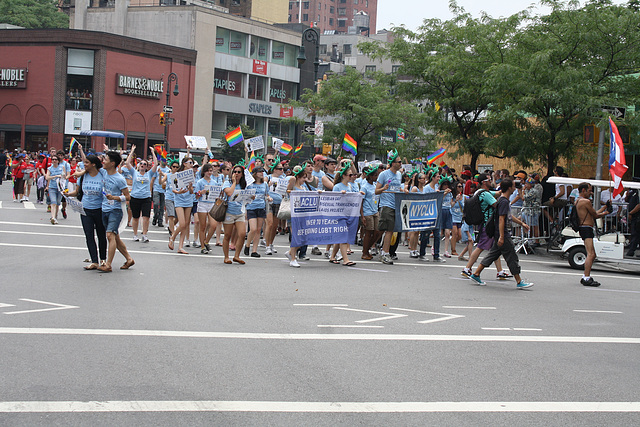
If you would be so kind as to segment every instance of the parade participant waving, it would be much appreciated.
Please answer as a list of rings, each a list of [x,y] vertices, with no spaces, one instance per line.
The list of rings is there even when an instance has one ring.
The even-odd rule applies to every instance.
[[[246,207],[250,230],[245,246],[244,254],[249,256],[250,248],[252,244],[251,257],[257,258],[261,256],[257,253],[257,249],[260,235],[260,231],[266,218],[266,203],[272,201],[268,191],[268,186],[264,181],[264,169],[256,167],[252,173],[255,182],[246,187],[249,189],[256,189],[255,199]]]
[[[80,179],[76,190],[68,193],[69,196],[76,196],[80,195],[82,204],[85,214],[81,216],[81,221],[88,250],[90,254],[91,264],[83,268],[86,270],[95,270],[102,266],[107,266],[107,238],[102,216],[102,205],[106,171],[102,170],[102,162],[96,155],[90,155],[85,157],[83,152],[80,151],[84,159],[85,173]],[[98,249],[96,246],[94,232],[98,239]]]
[[[135,155],[136,146],[132,144],[131,151],[126,162],[126,166],[132,177],[133,187],[131,193],[130,205],[132,212],[133,241],[140,241],[138,234],[138,228],[140,216],[142,215],[142,243],[149,243],[147,235],[150,221],[152,200],[151,183],[157,168],[157,159],[153,152],[153,148],[149,147],[153,160],[153,165],[149,165],[148,161],[144,160],[139,161],[136,169],[133,165],[133,159]]]
[[[188,254],[183,248],[186,237],[188,242],[188,227],[190,223],[191,212],[193,205],[193,186],[190,182],[186,187],[178,188],[178,182],[174,175],[173,183],[174,201],[176,213],[178,221],[178,226],[171,235],[168,247],[173,251],[175,239],[180,236],[178,248],[178,253],[183,254]],[[179,168],[176,172],[181,172],[187,169],[192,169],[194,163],[193,159],[189,157],[184,157]]]
[[[58,184],[59,180],[66,180],[66,172],[64,168],[60,163],[60,159],[57,154],[51,156],[52,165],[48,167],[45,178],[49,182],[48,191],[51,204],[51,224],[58,224],[57,218],[58,214],[58,210],[62,200],[62,192]]]
[[[348,192],[356,192],[351,184],[352,178],[357,174],[355,169],[350,161],[347,161],[341,170],[336,174],[332,192],[340,192],[344,194]],[[341,242],[338,244],[334,245],[329,261],[331,264],[337,264],[340,262],[335,258],[339,248],[342,255],[343,262],[342,263],[343,266],[353,266],[357,264],[349,260],[348,256],[349,246],[349,242]]]
[[[236,235],[235,246],[235,254],[233,261],[242,265],[246,263],[240,257],[246,233],[244,206],[241,203],[229,200],[225,220],[223,221],[224,231],[223,249],[224,255],[224,264],[233,264],[229,257],[229,247],[232,234],[235,229]],[[247,186],[244,174],[244,167],[238,164],[233,167],[231,174],[231,182],[225,182],[223,188],[225,195],[230,199],[236,190],[245,189]]]
[[[224,163],[219,161],[214,161],[211,163],[213,168],[211,178],[213,185],[217,185],[222,186],[226,179],[222,172],[223,166],[224,168]],[[222,246],[222,223],[216,222],[213,218],[209,218],[209,222],[213,233],[215,233],[216,237],[216,246]],[[217,198],[221,195],[216,195]]]
[[[176,177],[175,173],[176,173],[180,165],[178,160],[169,160],[169,173],[160,176],[161,181],[161,185],[164,184],[166,188],[165,193],[165,207],[168,225],[168,230],[170,237],[173,233],[175,228],[176,213],[175,208],[175,193],[174,193]]]
[[[102,204],[102,216],[108,242],[108,249],[106,265],[101,265],[98,269],[104,272],[111,272],[116,249],[125,257],[125,263],[119,268],[125,270],[134,265],[135,263],[128,251],[124,242],[119,235],[119,227],[124,215],[122,205],[126,200],[130,199],[130,195],[126,181],[122,175],[117,172],[116,168],[122,161],[120,154],[114,151],[108,151],[104,157],[103,164],[103,168],[106,172],[104,175],[104,198]]]

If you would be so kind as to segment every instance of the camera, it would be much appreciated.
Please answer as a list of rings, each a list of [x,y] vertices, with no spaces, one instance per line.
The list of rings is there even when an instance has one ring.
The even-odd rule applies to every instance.
[[[613,212],[613,208],[612,203],[610,200],[606,202],[606,209],[608,213],[612,213]]]

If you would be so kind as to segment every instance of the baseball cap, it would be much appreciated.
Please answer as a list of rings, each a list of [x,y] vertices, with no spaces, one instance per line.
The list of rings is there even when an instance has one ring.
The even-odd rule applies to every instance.
[[[334,163],[336,163],[337,165],[337,160],[333,158],[329,157],[328,157],[326,158],[325,159],[325,164]]]
[[[521,180],[525,180],[526,179],[526,175],[525,174],[521,172],[516,175],[517,178]]]
[[[314,162],[319,160],[326,161],[327,158],[324,156],[320,154],[318,154],[314,156],[313,160]]]

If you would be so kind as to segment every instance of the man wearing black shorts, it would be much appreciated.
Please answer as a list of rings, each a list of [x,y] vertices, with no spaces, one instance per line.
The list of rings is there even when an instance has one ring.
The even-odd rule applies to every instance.
[[[584,269],[584,273],[580,283],[586,286],[599,287],[600,283],[594,280],[590,275],[591,268],[596,256],[593,242],[594,234],[594,225],[596,219],[607,215],[607,206],[603,206],[597,212],[593,207],[590,199],[593,195],[593,190],[591,184],[584,182],[578,185],[579,197],[575,204],[575,209],[577,210],[579,225],[580,223],[579,233],[584,242],[587,253],[587,257],[585,261]]]

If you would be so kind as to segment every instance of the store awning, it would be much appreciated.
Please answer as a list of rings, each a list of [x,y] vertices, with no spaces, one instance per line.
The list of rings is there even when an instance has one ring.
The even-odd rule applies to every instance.
[[[85,136],[93,136],[104,137],[115,138],[124,139],[124,134],[120,133],[107,131],[97,130],[84,130],[80,132],[80,135]]]

